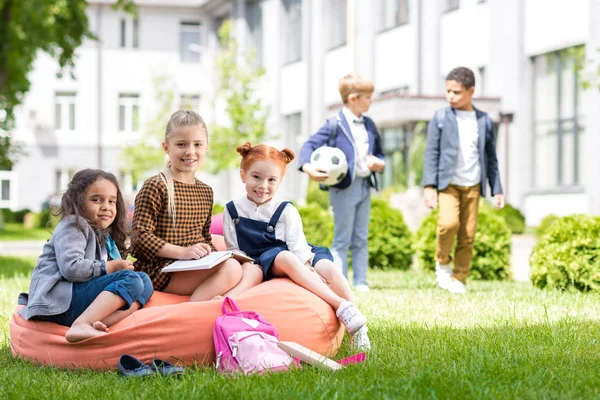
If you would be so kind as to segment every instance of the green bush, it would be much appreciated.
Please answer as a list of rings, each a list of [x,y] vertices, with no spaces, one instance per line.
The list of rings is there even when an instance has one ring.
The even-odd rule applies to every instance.
[[[15,219],[14,213],[9,209],[0,209],[2,220],[5,223],[12,223],[16,222]]]
[[[412,240],[412,235],[404,221],[401,212],[393,208],[384,200],[372,198],[371,219],[369,227],[369,242],[368,246],[370,267],[377,268],[387,268],[406,269],[410,267],[414,251],[411,246]],[[298,207],[303,223],[304,230],[308,242],[314,245],[323,246],[330,248],[332,243],[334,228],[333,216],[331,212],[322,208],[319,204],[309,203],[305,206]]]
[[[377,198],[373,198],[371,210],[368,241],[369,257],[369,263],[372,268],[390,268],[404,270],[409,269],[412,263],[412,258],[414,254],[414,250],[412,246],[412,234],[404,221],[402,213],[398,210],[391,207],[388,202]]]
[[[307,241],[313,245],[326,247],[330,248],[332,242],[334,227],[332,214],[328,210],[323,208],[318,203],[309,203],[304,206],[298,207],[298,210],[302,219],[303,225],[303,229],[305,233]]]
[[[518,209],[507,203],[501,210],[494,209],[494,212],[500,216],[506,221],[509,228],[513,234],[520,234],[524,232],[526,227],[524,214]]]
[[[51,229],[55,227],[58,223],[60,221],[60,217],[53,215],[49,209],[41,211],[35,215],[35,220],[34,218],[35,223],[34,225],[39,228],[47,228]]]
[[[588,292],[589,291],[600,291],[600,217],[584,215],[573,215],[557,219],[551,224],[546,232],[536,244],[530,257],[531,273],[531,278],[534,285],[539,288],[555,288],[563,290]]]
[[[325,210],[329,209],[330,205],[329,199],[329,195],[328,191],[320,189],[318,183],[310,179],[309,181],[306,199],[307,204],[315,204]]]
[[[504,280],[510,276],[510,262],[511,232],[503,218],[494,213],[492,207],[487,204],[485,200],[480,200],[477,229],[473,251],[473,258],[469,278],[477,280]],[[437,209],[425,217],[416,235],[415,246],[420,267],[429,270],[435,270],[436,237],[438,214]],[[455,246],[453,246],[451,253],[453,256]]]
[[[538,226],[536,226],[535,230],[535,234],[538,239],[539,239],[548,231],[552,224],[553,224],[561,218],[559,216],[555,214],[548,214],[541,220]]]
[[[31,212],[31,210],[27,209],[20,209],[22,210],[18,210],[13,213],[15,222],[18,223],[23,223],[25,215]]]

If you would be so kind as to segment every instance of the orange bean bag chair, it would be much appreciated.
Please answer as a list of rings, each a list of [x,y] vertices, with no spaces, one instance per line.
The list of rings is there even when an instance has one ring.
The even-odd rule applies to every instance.
[[[44,365],[66,368],[115,369],[121,355],[129,354],[147,362],[154,358],[191,365],[195,362],[204,365],[214,362],[213,326],[216,319],[221,313],[222,300],[192,303],[187,301],[188,297],[156,292],[146,306],[111,327],[109,333],[73,344],[66,341],[65,334],[68,328],[51,322],[27,321],[17,313],[21,306],[16,309],[10,321],[10,340],[13,355],[38,362]],[[343,339],[344,329],[330,306],[317,296],[287,279],[276,279],[260,284],[235,299],[241,310],[255,311],[278,328],[281,341],[295,341],[323,355],[335,355]],[[214,242],[217,248],[222,248],[222,238],[215,238]]]

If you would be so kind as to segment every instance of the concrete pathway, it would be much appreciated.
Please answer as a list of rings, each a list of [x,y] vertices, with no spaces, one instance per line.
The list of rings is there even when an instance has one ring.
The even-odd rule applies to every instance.
[[[529,258],[536,241],[535,235],[512,235],[511,262],[511,268],[513,275],[514,281],[530,281],[530,271]]]
[[[47,242],[43,240],[36,240],[34,241],[0,241],[0,255],[5,256],[33,256],[35,257],[40,255],[42,251],[44,244]]]

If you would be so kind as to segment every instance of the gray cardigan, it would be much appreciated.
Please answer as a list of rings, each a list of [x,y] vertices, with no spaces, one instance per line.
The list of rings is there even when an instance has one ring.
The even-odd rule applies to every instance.
[[[106,266],[105,261],[101,259],[101,248],[94,230],[85,219],[79,217],[79,228],[77,227],[75,215],[70,215],[65,217],[58,223],[51,238],[44,246],[43,251],[32,274],[29,294],[21,293],[19,297],[19,305],[27,305],[18,313],[26,319],[39,315],[55,315],[60,314],[68,310],[71,304],[73,282],[85,282],[106,274]]]
[[[459,150],[458,126],[454,110],[448,107],[443,114],[444,121],[438,121],[438,112],[429,123],[427,131],[426,146],[424,161],[422,187],[432,186],[441,191],[447,188],[455,173]],[[486,180],[490,186],[492,195],[503,193],[500,179],[496,149],[496,140],[490,118],[487,113],[475,108],[479,137],[478,141],[481,184],[480,189],[482,197],[486,195]]]

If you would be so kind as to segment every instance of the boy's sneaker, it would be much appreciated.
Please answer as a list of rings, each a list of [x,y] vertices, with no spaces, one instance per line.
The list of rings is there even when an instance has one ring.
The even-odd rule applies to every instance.
[[[356,332],[360,330],[366,323],[367,319],[350,301],[345,301],[341,303],[336,312],[336,315],[341,321],[345,326],[347,331],[350,336],[354,336]]]
[[[443,289],[447,289],[450,284],[452,280],[452,267],[448,264],[441,264],[438,262],[436,262],[436,267],[435,271],[436,277],[436,281],[439,287]]]
[[[357,350],[362,351],[370,351],[371,347],[370,341],[368,335],[368,328],[365,324],[361,329],[360,328],[352,338],[351,336],[351,347]]]
[[[355,286],[355,291],[358,292],[370,292],[370,288],[365,284],[359,284]]]
[[[465,285],[460,281],[455,279],[452,279],[448,285],[446,289],[451,293],[456,294],[466,294],[467,290]]]

